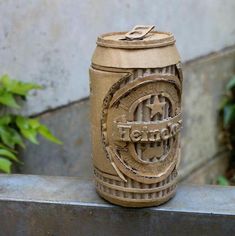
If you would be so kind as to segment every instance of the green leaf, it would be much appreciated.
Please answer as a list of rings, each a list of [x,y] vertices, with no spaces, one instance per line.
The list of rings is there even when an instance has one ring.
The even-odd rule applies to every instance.
[[[14,148],[16,144],[21,145],[19,146],[24,147],[24,144],[22,139],[18,132],[14,129],[6,126],[0,126],[0,136],[2,140],[3,143],[11,148],[15,149]]]
[[[26,118],[22,116],[16,116],[16,125],[17,125],[19,129],[29,129],[30,128],[29,125],[28,118]]]
[[[40,123],[35,119],[31,119],[21,116],[17,116],[16,119],[16,123],[18,127],[19,128],[21,133],[24,137],[30,141],[35,144],[39,144],[38,143],[36,136],[37,138],[37,129],[40,125]]]
[[[11,152],[16,154],[17,152],[17,151],[4,145],[1,143],[0,144],[0,148],[6,149],[7,150]]]
[[[12,116],[8,115],[3,115],[5,116],[0,116],[0,125],[9,125],[9,124],[12,120]]]
[[[15,144],[15,143],[12,138],[11,133],[7,131],[7,128],[3,126],[4,127],[0,127],[0,136],[3,143],[8,146],[12,148],[14,148]]]
[[[12,137],[12,139],[15,143],[16,144],[21,146],[21,147],[25,148],[25,146],[22,139],[20,135],[16,130],[12,128],[8,128],[8,129],[11,133]]]
[[[224,109],[225,106],[229,104],[231,99],[227,96],[224,95],[220,101],[219,108],[220,111]]]
[[[21,116],[16,116],[16,123],[19,129],[35,129],[39,128],[41,124],[40,123],[38,119],[28,118]]]
[[[4,158],[0,157],[0,170],[6,173],[10,173],[11,171],[11,165],[12,165],[11,161],[8,160]]]
[[[0,93],[0,103],[4,105],[8,106],[12,108],[16,108],[18,109],[21,107],[16,103],[15,99],[12,94],[6,91],[2,91],[4,92]]]
[[[28,122],[31,128],[35,129],[39,128],[41,124],[40,123],[38,119],[28,119]]]
[[[62,144],[62,142],[53,135],[46,126],[40,124],[39,120],[38,119],[26,118],[22,116],[17,116],[16,119],[16,123],[22,134],[22,135],[33,143],[38,144],[37,138],[37,133],[39,133],[45,138],[53,142],[58,144]]]
[[[39,129],[38,130],[39,133],[45,138],[53,142],[58,144],[62,144],[62,142],[51,133],[48,128],[44,125],[40,125]]]
[[[26,96],[29,91],[35,89],[42,89],[43,87],[37,84],[33,83],[27,83],[16,80],[10,79],[11,78],[7,75],[5,75],[0,78],[2,79],[0,79],[3,86],[6,90],[19,95]]]
[[[19,161],[15,154],[11,152],[8,150],[4,149],[0,149],[0,156],[8,157],[8,158],[17,162],[19,162]]]
[[[224,126],[226,127],[231,124],[231,121],[232,123],[235,119],[235,105],[226,105],[224,108]]]
[[[33,129],[20,129],[21,134],[27,139],[33,143],[35,144],[39,144],[37,140],[37,131]]]
[[[230,90],[234,88],[235,86],[235,76],[233,76],[228,83],[226,87],[227,90]]]
[[[229,186],[230,185],[229,182],[227,178],[223,176],[219,176],[217,180],[218,184],[224,186]]]

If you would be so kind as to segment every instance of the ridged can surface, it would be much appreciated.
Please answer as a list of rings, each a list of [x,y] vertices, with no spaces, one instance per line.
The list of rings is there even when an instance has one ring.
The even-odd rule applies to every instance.
[[[92,64],[90,68],[91,112],[92,153],[94,168],[94,175],[97,192],[105,199],[115,204],[130,207],[139,207],[159,205],[170,199],[175,194],[177,175],[177,170],[180,158],[180,144],[179,135],[182,124],[181,111],[182,76],[180,60],[175,44],[174,36],[170,33],[153,31],[151,26],[137,26],[130,32],[119,32],[106,34],[98,37],[97,44],[92,60]]]

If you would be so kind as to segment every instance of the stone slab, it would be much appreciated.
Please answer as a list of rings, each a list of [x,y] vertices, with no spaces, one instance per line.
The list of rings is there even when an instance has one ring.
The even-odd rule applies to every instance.
[[[162,206],[149,208],[137,209],[124,208],[112,205],[99,198],[94,189],[94,184],[90,181],[68,177],[27,176],[21,175],[0,175],[0,208],[1,228],[0,235],[12,235],[37,236],[54,235],[58,236],[71,235],[84,235],[88,236],[93,235],[99,236],[114,235],[112,236],[127,235],[183,235],[234,235],[235,231],[234,227],[235,221],[235,188],[229,187],[203,186],[183,185],[179,186],[176,196],[170,201]]]

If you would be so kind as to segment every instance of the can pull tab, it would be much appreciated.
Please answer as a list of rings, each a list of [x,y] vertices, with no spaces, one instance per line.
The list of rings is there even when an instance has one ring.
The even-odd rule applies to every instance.
[[[142,25],[136,25],[132,30],[125,34],[124,38],[121,39],[124,40],[142,40],[149,32],[153,30],[155,26],[153,25],[148,26]]]

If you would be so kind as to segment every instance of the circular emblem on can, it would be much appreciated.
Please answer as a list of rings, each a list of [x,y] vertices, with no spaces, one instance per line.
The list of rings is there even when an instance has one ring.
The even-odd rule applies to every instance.
[[[124,180],[124,175],[143,183],[154,183],[159,182],[169,175],[176,166],[177,160],[178,135],[182,124],[180,109],[180,105],[181,83],[177,76],[172,75],[152,74],[151,75],[139,77],[137,79],[130,81],[128,76],[122,79],[112,86],[104,100],[101,125],[104,146],[106,153],[118,175]]]

